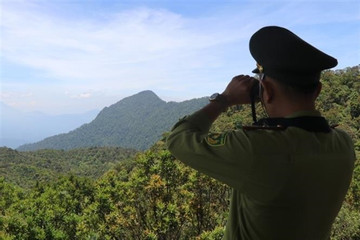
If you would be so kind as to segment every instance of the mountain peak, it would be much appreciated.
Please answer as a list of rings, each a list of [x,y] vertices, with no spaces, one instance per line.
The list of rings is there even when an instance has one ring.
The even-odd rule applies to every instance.
[[[142,91],[136,94],[129,97],[127,98],[138,98],[142,100],[142,99],[149,100],[164,101],[160,99],[153,91],[149,90],[144,90],[146,91]]]
[[[150,95],[154,96],[157,96],[153,91],[149,90],[146,90],[142,91],[134,95],[134,96],[137,95],[145,95],[152,96]]]
[[[155,106],[161,104],[165,104],[166,102],[162,100],[153,92],[149,90],[145,90],[147,91],[142,91],[138,93],[128,97],[124,98],[116,103],[108,107],[109,108],[117,108],[121,107],[122,108],[128,106],[134,108],[141,107],[139,108],[150,107]]]

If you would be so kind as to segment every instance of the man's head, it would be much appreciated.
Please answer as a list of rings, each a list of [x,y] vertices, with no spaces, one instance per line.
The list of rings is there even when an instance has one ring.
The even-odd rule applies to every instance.
[[[317,49],[294,34],[287,29],[275,26],[263,27],[251,37],[249,45],[251,54],[257,62],[257,68],[252,72],[266,75],[262,83],[264,90],[263,101],[268,111],[271,106],[266,106],[273,103],[282,105],[287,104],[294,105],[294,110],[302,107],[300,106],[295,107],[295,105],[303,104],[304,108],[308,108],[308,102],[315,101],[321,89],[320,76],[322,70],[331,68],[337,65],[337,60]]]
[[[305,86],[298,86],[286,84],[282,82],[268,76],[265,76],[260,84],[261,88],[261,100],[266,110],[267,114],[271,117],[283,117],[291,114],[295,112],[300,111],[315,110],[315,101],[319,94],[321,90],[322,85],[319,81],[314,84]]]

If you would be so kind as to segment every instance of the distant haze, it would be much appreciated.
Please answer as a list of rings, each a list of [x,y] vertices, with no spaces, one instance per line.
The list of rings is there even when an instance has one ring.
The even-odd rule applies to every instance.
[[[65,133],[93,120],[99,112],[99,110],[88,111],[84,113],[56,115],[50,115],[39,112],[23,112],[21,111],[6,105],[4,103],[0,103],[0,120],[1,118],[0,127],[0,146],[6,146],[12,148],[16,148],[23,144],[39,141],[49,136],[61,133]]]

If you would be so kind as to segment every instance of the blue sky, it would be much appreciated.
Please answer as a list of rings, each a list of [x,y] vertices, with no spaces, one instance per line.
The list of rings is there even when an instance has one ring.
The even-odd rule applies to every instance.
[[[151,90],[167,101],[178,101],[210,95],[214,92],[221,92],[234,75],[249,74],[256,65],[248,50],[248,42],[251,35],[263,26],[274,25],[286,27],[302,38],[321,50],[338,59],[339,65],[334,69],[339,69],[360,64],[360,2],[343,0],[333,1],[279,1],[249,1],[161,0],[144,1],[76,0],[54,0],[34,1],[1,0],[1,97],[0,102],[23,111],[39,111],[51,114],[79,113],[94,109],[101,109],[142,90]]]

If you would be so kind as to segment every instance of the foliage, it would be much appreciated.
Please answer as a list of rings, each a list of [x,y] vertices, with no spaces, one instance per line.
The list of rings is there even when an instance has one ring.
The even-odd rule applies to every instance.
[[[38,182],[45,182],[57,179],[60,175],[67,174],[71,174],[79,176],[87,176],[93,178],[98,178],[111,168],[118,162],[128,159],[136,153],[136,151],[131,149],[126,149],[118,147],[96,147],[85,149],[76,149],[67,151],[61,150],[49,150],[51,149],[40,150],[33,152],[21,152],[8,148],[2,147],[0,150],[0,175],[4,177],[6,181],[28,188],[34,186]]]
[[[199,235],[204,231],[212,230],[218,224],[224,224],[226,214],[228,189],[215,181],[190,169],[174,159],[168,151],[158,146],[157,148],[138,155],[135,160],[136,164],[131,171],[119,168],[120,172],[116,171],[110,171],[97,183],[102,197],[102,215],[92,222],[84,224],[83,238],[89,237],[88,232],[95,227],[100,230],[99,235],[113,239],[185,239]],[[94,215],[94,210],[89,212],[89,217]]]
[[[18,200],[6,209],[5,214],[2,214],[3,224],[3,228],[7,234],[17,239],[73,239],[77,231],[77,225],[81,219],[81,215],[84,210],[90,203],[94,201],[94,190],[92,181],[87,178],[82,178],[71,176],[61,178],[55,183],[38,185],[29,193],[23,198]]]
[[[346,202],[343,205],[341,210],[336,218],[336,219],[333,225],[332,240],[345,240],[360,239],[360,212],[355,209]]]
[[[133,164],[121,162],[113,170],[109,171],[97,181],[72,176],[62,177],[55,182],[39,184],[23,197],[4,205],[4,211],[2,215],[3,228],[8,236],[13,236],[17,239],[72,239],[76,237],[80,239],[185,239],[202,235],[200,239],[212,239],[211,236],[217,236],[216,239],[222,235],[222,231],[218,230],[214,231],[217,226],[224,226],[226,218],[228,205],[229,188],[210,178],[196,172],[174,159],[164,147],[164,143],[160,142],[150,150],[139,154],[135,158]],[[14,196],[14,190],[6,196]],[[5,188],[10,188],[5,182]]]

